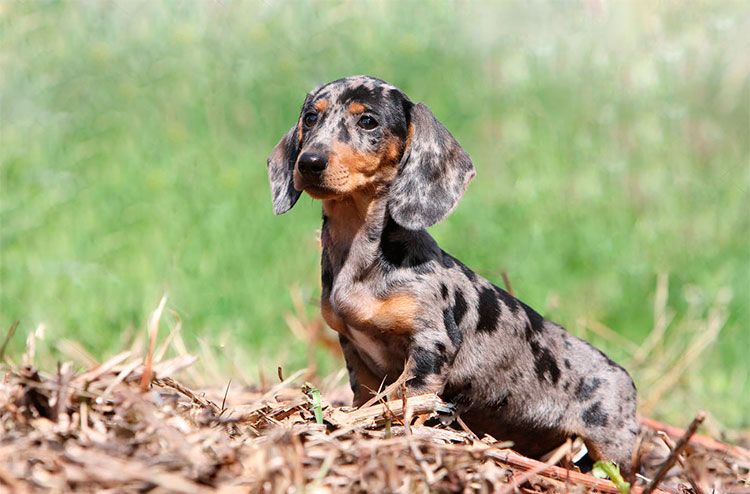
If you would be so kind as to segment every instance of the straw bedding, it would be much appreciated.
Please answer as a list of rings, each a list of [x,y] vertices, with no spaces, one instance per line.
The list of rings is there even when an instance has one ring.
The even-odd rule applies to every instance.
[[[195,360],[187,355],[156,362],[151,358],[134,358],[129,351],[79,372],[69,364],[59,365],[55,371],[47,374],[27,365],[6,365],[0,385],[0,491],[28,492],[234,492],[619,492],[612,483],[566,466],[578,443],[563,445],[544,463],[524,457],[491,438],[477,438],[453,419],[449,410],[434,394],[381,403],[357,411],[343,406],[345,395],[340,386],[319,392],[304,381],[315,378],[300,371],[272,385],[227,389],[223,384],[211,389],[193,390],[172,377]],[[727,445],[703,436],[693,436],[686,450],[658,487],[665,492],[749,492],[750,452],[740,447]],[[639,457],[643,476],[650,478],[670,453],[670,445],[683,431],[645,419]],[[633,489],[637,493],[648,481],[641,479]]]

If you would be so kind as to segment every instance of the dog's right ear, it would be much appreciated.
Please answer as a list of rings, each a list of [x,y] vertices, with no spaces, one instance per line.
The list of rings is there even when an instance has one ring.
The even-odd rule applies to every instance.
[[[274,214],[283,214],[293,207],[301,195],[301,191],[294,190],[293,181],[293,173],[299,150],[299,138],[297,124],[284,135],[271,154],[267,162],[269,180],[272,192]]]

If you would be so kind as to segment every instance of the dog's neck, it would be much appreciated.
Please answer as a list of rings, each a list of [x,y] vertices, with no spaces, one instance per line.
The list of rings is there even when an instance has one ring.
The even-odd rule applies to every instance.
[[[349,246],[352,242],[358,231],[362,229],[368,221],[372,222],[371,212],[377,206],[377,202],[376,198],[357,195],[353,195],[340,199],[331,199],[323,201],[323,214],[326,219],[326,223],[333,243],[338,245]]]
[[[323,212],[324,220],[321,238],[325,255],[329,255],[335,272],[345,264],[348,259],[352,261],[356,260],[357,266],[350,266],[354,269],[362,269],[373,260],[380,242],[381,235],[387,218],[387,198],[386,194],[374,195],[355,195],[340,199],[323,201]],[[355,255],[349,254],[356,251]]]

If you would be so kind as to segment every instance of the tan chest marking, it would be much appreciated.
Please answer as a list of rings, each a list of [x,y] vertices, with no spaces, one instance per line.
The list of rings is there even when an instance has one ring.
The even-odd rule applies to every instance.
[[[328,325],[328,326],[339,333],[346,335],[348,332],[345,324],[343,320],[333,309],[329,301],[324,299],[325,300],[321,300],[321,315]]]
[[[384,299],[378,299],[369,295],[353,296],[340,306],[338,317],[347,325],[363,330],[373,329],[383,333],[389,333],[401,335],[411,333],[414,328],[414,323],[418,308],[418,303],[413,295],[405,294],[397,294]]]

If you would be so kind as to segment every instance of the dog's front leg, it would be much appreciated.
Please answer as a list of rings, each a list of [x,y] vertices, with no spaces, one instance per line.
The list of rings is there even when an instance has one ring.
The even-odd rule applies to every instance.
[[[339,338],[340,344],[343,352],[350,381],[350,386],[354,395],[353,402],[353,407],[359,407],[365,403],[377,393],[381,385],[381,381],[371,372],[362,359],[347,337],[340,333]]]
[[[443,338],[432,332],[423,335],[417,334],[413,338],[405,365],[406,379],[405,383],[407,396],[411,396],[428,393],[440,394],[443,390],[447,379],[448,372],[452,364],[458,349],[448,338]]]

